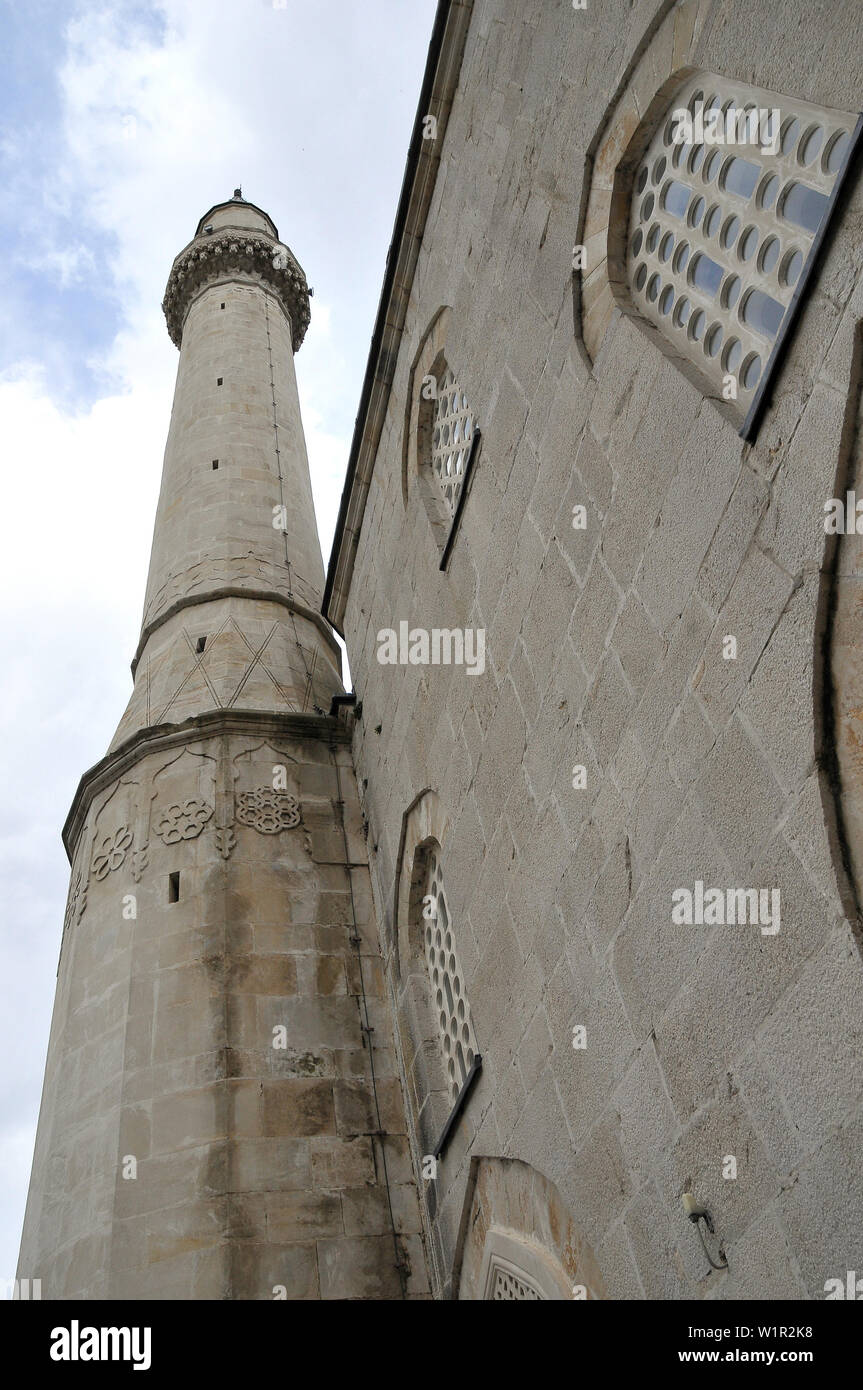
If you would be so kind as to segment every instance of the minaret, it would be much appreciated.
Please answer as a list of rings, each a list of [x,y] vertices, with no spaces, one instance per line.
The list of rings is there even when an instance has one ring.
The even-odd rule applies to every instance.
[[[242,199],[238,188],[230,202],[216,206],[200,220],[194,239],[174,260],[163,304],[170,336],[181,352],[156,519],[141,638],[133,663],[135,690],[112,747],[142,727],[180,720],[215,707],[302,711],[325,710],[340,687],[338,647],[320,614],[323,574],[293,360],[309,321],[309,293],[305,277],[268,215]]]
[[[133,662],[134,691],[106,757],[82,777],[63,834],[72,869],[37,1138],[19,1264],[19,1279],[41,1280],[42,1298],[396,1298],[423,1289],[419,1224],[392,1216],[412,1195],[403,1113],[382,989],[365,845],[345,721],[330,714],[333,696],[341,691],[339,648],[320,611],[323,575],[293,361],[309,321],[309,292],[303,272],[267,215],[238,191],[206,214],[171,269],[163,309],[180,357],[155,525],[141,636]]]

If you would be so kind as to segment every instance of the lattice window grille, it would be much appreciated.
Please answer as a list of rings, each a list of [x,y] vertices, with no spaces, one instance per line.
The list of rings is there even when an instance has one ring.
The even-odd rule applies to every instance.
[[[497,1265],[494,1274],[494,1278],[491,1301],[545,1301],[545,1296],[533,1282],[509,1269]]]
[[[458,383],[452,370],[448,366],[438,384],[433,423],[432,446],[432,468],[442,497],[449,513],[454,517],[463,487],[474,431],[474,419],[466,396]]]
[[[425,918],[424,944],[426,960],[431,982],[433,1005],[437,1015],[449,1091],[454,1101],[457,1097],[473,1062],[477,1050],[470,1010],[465,994],[464,977],[459,964],[453,937],[451,920],[445,897],[438,853],[431,851],[426,882],[424,910],[431,910],[433,915]]]
[[[636,308],[722,392],[726,374],[733,376],[743,412],[753,397],[828,204],[828,199],[849,147],[856,115],[818,107],[702,73],[680,88],[636,170],[628,226],[627,281]],[[759,111],[778,111],[778,142],[719,144],[674,141],[680,125],[674,114],[686,107],[695,117],[700,102],[704,121],[714,109],[722,112],[722,131],[727,131],[729,110],[740,135],[755,129]],[[771,143],[778,153],[761,153]]]

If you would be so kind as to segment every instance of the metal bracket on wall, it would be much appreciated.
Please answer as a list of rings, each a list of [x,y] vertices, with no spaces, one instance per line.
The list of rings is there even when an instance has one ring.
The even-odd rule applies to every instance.
[[[469,1093],[482,1066],[482,1055],[476,1054],[444,1127],[433,1151],[433,1157],[436,1159],[440,1157],[449,1139],[458,1118],[466,1103]]]
[[[481,431],[479,427],[475,427],[461,491],[448,537],[440,560],[439,569],[443,572],[447,567],[452,550],[460,524],[462,515],[467,499],[473,469],[481,444]]]

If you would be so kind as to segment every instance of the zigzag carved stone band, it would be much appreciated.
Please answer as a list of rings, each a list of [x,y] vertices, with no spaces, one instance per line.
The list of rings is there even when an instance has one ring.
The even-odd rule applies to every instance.
[[[184,322],[192,298],[208,280],[241,273],[264,280],[279,296],[291,322],[293,352],[301,346],[310,320],[309,293],[305,274],[288,249],[262,236],[245,232],[241,235],[231,233],[198,239],[174,261],[162,305],[171,339],[178,349],[181,345]]]

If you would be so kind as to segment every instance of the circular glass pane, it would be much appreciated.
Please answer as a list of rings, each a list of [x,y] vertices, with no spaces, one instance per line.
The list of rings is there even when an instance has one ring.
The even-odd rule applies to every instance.
[[[662,239],[659,248],[659,257],[662,262],[667,262],[671,255],[674,244],[674,236],[670,233],[666,233]]]
[[[759,188],[757,198],[758,206],[764,209],[771,207],[775,201],[779,190],[779,178],[775,175],[769,174],[762,182]]]
[[[689,161],[689,170],[694,174],[698,172],[703,162],[705,153],[705,149],[703,145],[699,145],[694,148]]]
[[[723,365],[726,370],[735,373],[742,357],[742,347],[740,341],[735,338],[731,338],[727,343],[723,353]]]
[[[650,302],[654,302],[658,295],[660,284],[660,277],[655,273],[650,279],[647,288],[647,297]]]
[[[822,167],[825,172],[835,175],[840,169],[850,144],[850,135],[846,132],[842,132],[831,137],[822,159]]]
[[[642,202],[641,209],[641,220],[646,221],[651,216],[654,205],[654,197],[652,193],[649,193]]]
[[[660,228],[658,223],[654,223],[650,229],[647,237],[646,244],[648,252],[653,252],[656,248],[659,236]]]
[[[689,337],[695,341],[699,341],[703,335],[705,326],[706,317],[703,310],[697,309],[692,315],[689,321]]]
[[[715,357],[718,353],[722,342],[723,333],[722,328],[718,323],[711,326],[705,338],[704,348],[706,353],[711,357]]]
[[[636,272],[635,281],[636,288],[639,290],[643,289],[647,273],[645,265],[642,263],[638,268]]]
[[[674,298],[674,290],[670,285],[666,285],[662,292],[659,302],[659,307],[661,314],[666,315],[670,311]]]
[[[690,248],[688,243],[684,241],[679,244],[675,252],[673,262],[673,267],[676,272],[683,272],[687,264],[689,257]]]
[[[754,255],[759,239],[759,233],[755,227],[750,226],[745,229],[740,238],[738,246],[738,254],[741,260],[748,261]]]
[[[722,246],[727,249],[733,244],[738,234],[740,227],[740,220],[735,214],[727,218],[722,230],[721,239]]]
[[[824,139],[824,130],[819,126],[813,126],[808,129],[801,142],[798,157],[799,162],[803,165],[809,165],[815,160],[822,147]]]
[[[795,285],[803,268],[803,256],[799,250],[794,250],[787,255],[783,261],[780,273],[780,280],[789,287]]]
[[[674,310],[673,319],[674,324],[678,327],[682,327],[686,325],[689,317],[691,306],[688,297],[684,296],[678,300]]]
[[[699,224],[705,208],[705,199],[699,196],[694,199],[690,208],[689,217],[689,225],[695,227]]]
[[[741,382],[745,389],[752,390],[756,385],[761,373],[762,364],[759,354],[752,354],[747,358],[741,371],[740,378]]]
[[[653,166],[652,181],[655,186],[662,178],[666,168],[666,160],[664,156],[658,159]]]
[[[736,304],[740,294],[741,288],[741,281],[738,276],[732,274],[726,281],[723,287],[721,301],[726,308],[733,309]]]
[[[770,235],[763,244],[759,255],[758,262],[759,269],[766,274],[770,273],[776,264],[779,257],[780,247],[779,239]]]
[[[800,134],[800,122],[795,118],[791,118],[782,125],[780,140],[781,150],[783,154],[787,154],[793,149]]]
[[[720,225],[721,219],[721,210],[718,205],[714,204],[709,210],[705,218],[703,226],[703,231],[706,236],[711,237],[715,235]]]
[[[702,171],[702,178],[705,183],[712,181],[717,176],[721,161],[721,156],[717,150],[713,150],[705,161]]]

